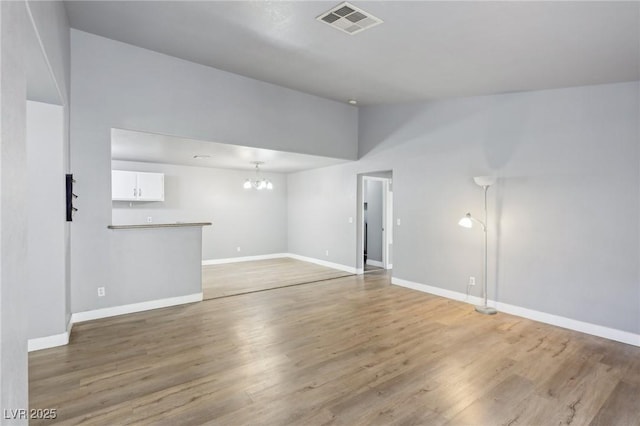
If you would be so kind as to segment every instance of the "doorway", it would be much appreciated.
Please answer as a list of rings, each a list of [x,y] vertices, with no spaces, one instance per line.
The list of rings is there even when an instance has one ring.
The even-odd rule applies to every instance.
[[[358,219],[360,223],[358,235],[359,240],[358,249],[358,272],[361,273],[392,269],[393,224],[393,208],[392,171],[361,174],[359,185]]]

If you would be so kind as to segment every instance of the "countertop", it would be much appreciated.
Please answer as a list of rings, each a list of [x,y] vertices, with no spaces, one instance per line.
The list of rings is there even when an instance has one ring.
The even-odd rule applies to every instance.
[[[185,223],[179,222],[181,223],[159,223],[131,225],[109,225],[107,229],[115,229],[113,230],[122,229],[138,229],[161,228],[187,227],[204,226],[209,226],[213,224],[210,222],[192,222],[194,223],[184,222]]]

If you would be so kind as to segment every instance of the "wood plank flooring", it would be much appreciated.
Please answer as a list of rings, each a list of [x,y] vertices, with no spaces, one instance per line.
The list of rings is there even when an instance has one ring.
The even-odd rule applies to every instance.
[[[204,299],[209,299],[295,285],[349,276],[353,274],[342,271],[290,258],[272,259],[203,266],[202,273]]]
[[[75,326],[68,346],[30,353],[30,407],[58,409],[58,419],[44,423],[111,425],[136,424],[182,425],[212,424],[229,425],[359,425],[382,424],[458,425],[640,425],[640,348],[554,327],[501,313],[492,317],[477,314],[469,305],[390,285],[388,274],[372,272],[363,276],[352,276],[310,285],[295,286],[89,322]]]
[[[364,270],[365,272],[374,271],[380,271],[384,269],[384,268],[368,264],[365,264],[364,266]]]

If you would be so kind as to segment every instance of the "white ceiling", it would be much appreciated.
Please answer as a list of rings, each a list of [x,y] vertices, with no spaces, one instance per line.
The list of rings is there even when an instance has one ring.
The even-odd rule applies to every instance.
[[[113,160],[133,161],[183,165],[190,166],[249,170],[255,168],[251,161],[261,161],[265,163],[259,167],[264,171],[286,173],[328,166],[345,162],[346,160],[302,154],[211,142],[114,128],[111,132],[111,147]],[[194,155],[209,155],[204,159],[193,159]]]
[[[352,37],[314,19],[340,1],[242,1],[176,2],[154,1],[68,1],[66,6],[72,27],[195,62],[339,101],[357,98],[360,105],[412,101],[446,97],[479,95],[636,80],[640,79],[640,2],[486,2],[356,1],[352,3],[384,20],[383,24]]]

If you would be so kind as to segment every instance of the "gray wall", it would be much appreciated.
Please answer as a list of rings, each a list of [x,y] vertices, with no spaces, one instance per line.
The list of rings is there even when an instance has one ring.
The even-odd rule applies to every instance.
[[[26,3],[34,24],[39,40],[42,44],[43,52],[58,90],[59,98],[57,104],[63,106],[63,133],[62,160],[61,170],[65,173],[69,173],[69,120],[70,60],[70,30],[65,8],[63,2],[53,1],[27,1]],[[64,231],[63,240],[64,247],[65,317],[65,323],[69,321],[71,313],[70,268],[70,224],[63,220]],[[58,205],[45,207],[45,209],[55,209]]]
[[[139,171],[160,172],[165,174],[165,202],[154,202],[134,203],[113,201],[113,224],[135,224],[146,223],[147,217],[151,216],[154,223],[193,222],[213,222],[213,226],[205,227],[202,234],[202,260],[280,253],[287,252],[287,231],[286,176],[278,173],[260,173],[274,183],[274,189],[270,191],[245,190],[242,186],[247,177],[254,178],[254,172],[213,168],[121,161],[112,161],[113,169]],[[237,252],[237,247],[241,247],[241,252]]]
[[[26,81],[23,57],[24,38],[28,29],[24,2],[0,2],[0,112],[0,196],[0,410],[28,409],[26,297],[24,284],[27,280],[26,259],[27,244],[26,197],[26,112]],[[2,415],[0,421],[3,425],[11,423]]]
[[[631,332],[640,332],[639,239],[639,82],[633,82],[390,106],[364,107],[360,109],[360,152],[363,157],[354,163],[289,175],[289,252],[318,257],[325,248],[332,250],[334,262],[355,266],[356,241],[354,225],[347,224],[347,218],[356,214],[356,174],[392,168],[394,184],[394,216],[403,222],[394,229],[394,277],[465,293],[468,276],[482,276],[482,237],[477,230],[468,231],[456,225],[464,212],[482,213],[482,190],[473,183],[472,176],[491,174],[499,176],[498,184],[490,190],[490,239],[489,296],[506,303]],[[316,192],[304,191],[317,185],[321,190]],[[316,229],[312,234],[303,229]]]
[[[201,265],[200,259],[202,231],[201,227],[177,227],[173,228],[129,229],[111,230],[109,266],[112,273],[112,279],[104,297],[97,298],[97,306],[91,305],[90,309],[107,307],[196,294],[202,292]],[[88,310],[79,304],[79,311]]]
[[[383,216],[383,186],[381,181],[369,180],[364,179],[364,200],[367,204],[367,220],[368,224],[367,229],[367,259],[382,262],[382,238]]]
[[[28,285],[27,262],[28,214],[27,206],[28,172],[26,134],[26,109],[27,83],[25,77],[28,73],[27,38],[38,37],[53,74],[53,78],[59,90],[60,104],[64,105],[63,141],[62,152],[68,154],[68,121],[69,55],[69,29],[64,6],[61,2],[0,2],[0,79],[0,106],[2,113],[0,120],[0,211],[0,368],[0,409],[28,408],[27,393],[27,320],[29,305],[24,293]],[[63,227],[62,235],[57,235],[59,245],[65,248],[67,254],[62,264],[65,270],[65,285],[68,289],[69,236],[68,227],[58,221],[57,228]],[[64,300],[64,314],[69,315],[69,292],[63,289],[58,298]],[[40,205],[43,211],[53,206]],[[63,160],[62,169],[69,165]],[[64,323],[64,315],[58,322]],[[0,422],[7,423],[3,417]]]
[[[53,75],[55,81],[59,89],[60,95],[64,104],[68,104],[70,81],[70,36],[69,25],[65,9],[62,2],[52,1],[35,1],[29,0],[26,2],[37,31]]]
[[[26,130],[27,152],[27,180],[29,197],[27,201],[28,241],[28,317],[28,338],[35,338],[64,333],[66,329],[65,236],[66,223],[65,218],[65,198],[63,150],[64,141],[63,118],[64,112],[62,106],[27,101],[27,126]]]
[[[288,252],[353,267],[355,267],[357,254],[355,250],[357,217],[357,196],[357,165],[352,163],[288,174],[287,178],[288,198]],[[352,224],[348,219],[353,218]],[[325,254],[328,249],[329,255]]]
[[[72,30],[72,65],[71,164],[77,181],[78,211],[72,228],[72,311],[87,310],[97,307],[96,287],[111,287],[114,278],[108,260],[111,256],[110,234],[106,227],[111,223],[110,170],[110,129],[114,127],[207,140],[345,158],[355,158],[357,153],[357,108],[242,77],[78,31]],[[108,292],[105,303],[126,303],[126,297],[116,296],[111,300]],[[149,299],[155,299],[152,289],[148,289]],[[130,281],[131,286],[140,285]]]

